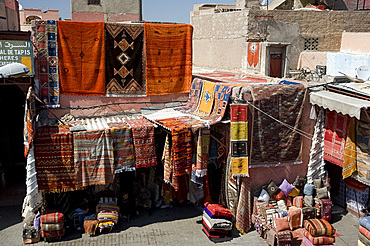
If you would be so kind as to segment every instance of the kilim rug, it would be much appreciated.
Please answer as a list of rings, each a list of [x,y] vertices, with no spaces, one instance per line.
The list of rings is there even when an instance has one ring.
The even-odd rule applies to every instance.
[[[230,128],[231,132],[230,136],[231,144],[231,166],[232,174],[234,175],[249,176],[248,159],[248,123],[247,119],[248,111],[248,105],[244,104],[245,105],[235,104],[230,104]]]
[[[224,186],[226,190],[226,204],[229,209],[234,215],[235,216],[236,215],[238,200],[238,183],[237,181],[239,177],[238,176],[234,176],[232,172],[231,162],[231,158],[229,157],[228,156],[226,170],[225,186]]]
[[[201,79],[195,78],[192,83],[191,85],[191,89],[189,94],[189,98],[186,105],[183,107],[181,107],[174,110],[178,110],[184,113],[193,113],[197,110],[199,103],[202,90],[203,86],[203,82]]]
[[[33,94],[34,92],[32,87],[29,87],[28,92],[26,98],[25,106],[24,125],[23,135],[24,143],[24,157],[27,157],[28,151],[29,153],[30,146],[33,140],[34,136],[34,134],[33,119],[36,113],[35,98]]]
[[[157,165],[154,137],[154,125],[146,119],[142,118],[143,119],[125,119],[126,123],[128,123],[132,130],[133,137],[134,143],[135,165],[136,168],[144,168],[153,166]]]
[[[35,20],[34,32],[36,36],[36,40],[35,44],[38,52],[37,52],[39,67],[39,81],[40,85],[39,94],[41,100],[49,107],[60,107],[59,100],[60,91],[59,78],[58,55],[57,30],[57,20]]]
[[[370,121],[367,117],[363,111],[361,114],[361,120],[357,120],[356,140],[357,162],[357,171],[356,175],[352,175],[355,179],[369,186],[370,184],[370,152],[369,139]]]
[[[198,177],[202,177],[206,175],[207,175],[207,170],[209,158],[210,136],[210,129],[206,128],[200,128],[198,131],[197,147],[196,162],[196,174],[194,174]]]
[[[171,184],[172,181],[173,167],[171,159],[170,144],[170,140],[168,134],[166,137],[164,149],[162,157],[162,160],[164,168],[164,181],[167,183]]]
[[[144,24],[132,24],[110,23],[106,23],[105,27],[106,51],[106,94],[111,96],[120,95],[145,95],[146,91],[145,79],[143,77],[143,48]]]
[[[355,120],[356,119],[352,118],[350,120],[347,137],[346,137],[344,154],[343,161],[343,166],[342,173],[343,179],[347,179],[348,178],[356,171],[357,171],[357,163],[356,142],[356,125]]]
[[[74,160],[78,186],[83,187],[91,185],[103,185],[113,183],[114,177],[114,164],[113,141],[110,131],[111,130],[105,129],[106,130],[73,132],[74,154]]]
[[[240,183],[241,181],[240,190],[238,196],[239,197],[238,202],[238,204],[236,214],[236,220],[235,224],[237,229],[243,234],[245,234],[250,230],[251,226],[251,178],[247,177],[240,177]]]
[[[58,40],[59,62],[59,70],[61,93],[72,95],[105,95],[105,51],[104,22],[86,22],[64,21],[58,21]]]
[[[214,97],[215,83],[207,81],[203,81],[203,86],[201,95],[198,108],[195,114],[201,116],[209,116],[211,112],[214,101]]]
[[[162,95],[180,93],[189,93],[191,85],[192,75],[192,35],[193,29],[191,25],[185,24],[161,24],[145,23],[144,28],[145,55],[146,61],[146,69],[147,95]]]
[[[324,150],[324,159],[341,167],[343,167],[343,163],[345,148],[345,142],[347,137],[350,120],[350,117],[347,115],[343,115],[334,111],[326,110],[325,123],[325,127]]]
[[[132,131],[128,124],[122,123],[118,123],[120,124],[114,123],[116,124],[108,124],[110,128],[111,134],[113,139],[114,155],[114,167],[115,173],[119,173],[125,171],[135,171],[135,163]]]
[[[56,126],[42,126],[37,129],[35,140],[35,156],[37,176],[38,186],[39,190],[46,192],[62,192],[77,190],[76,176],[73,159],[73,136],[69,129],[59,128]]]
[[[301,164],[300,156],[301,142],[301,135],[297,133],[292,129],[299,129],[304,104],[304,100],[306,89],[304,85],[264,85],[252,86],[251,84],[250,89],[254,102],[254,106],[261,110],[254,109],[252,113],[254,116],[251,138],[252,147],[250,150],[249,156],[251,157],[249,161],[249,167],[268,166],[275,166],[291,164]],[[248,93],[243,91],[243,99],[247,101]],[[281,122],[272,119],[274,118]]]

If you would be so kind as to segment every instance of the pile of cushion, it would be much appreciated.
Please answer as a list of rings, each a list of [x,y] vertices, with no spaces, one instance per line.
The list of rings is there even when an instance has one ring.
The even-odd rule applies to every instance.
[[[370,216],[366,216],[368,217],[361,217],[359,220],[359,230],[358,241],[358,245],[370,245]]]
[[[209,239],[217,238],[230,237],[233,225],[232,221],[233,215],[228,208],[226,208],[219,204],[211,204],[207,202],[204,207],[202,225],[203,223],[203,231]]]
[[[50,213],[44,214],[40,216],[41,230],[40,229],[41,236],[45,239],[61,239],[61,237],[65,234],[64,221],[64,214],[59,212],[53,212],[55,213]]]
[[[304,226],[306,230],[304,233],[304,236],[302,240],[302,244],[305,246],[318,245],[334,245],[335,240],[335,236],[334,236],[336,231],[334,227],[327,221],[323,219],[309,219],[304,221]]]

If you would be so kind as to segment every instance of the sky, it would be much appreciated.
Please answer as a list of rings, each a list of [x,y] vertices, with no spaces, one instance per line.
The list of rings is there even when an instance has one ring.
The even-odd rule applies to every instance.
[[[208,3],[229,4],[235,4],[235,0],[168,0],[142,0],[143,4],[143,21],[161,21],[165,22],[190,23],[190,13],[193,9],[194,4]],[[59,15],[62,19],[66,19],[71,18],[70,1],[72,0],[17,0],[22,6],[24,8],[33,8],[37,9],[41,8],[42,12],[48,9],[55,9],[59,10]]]

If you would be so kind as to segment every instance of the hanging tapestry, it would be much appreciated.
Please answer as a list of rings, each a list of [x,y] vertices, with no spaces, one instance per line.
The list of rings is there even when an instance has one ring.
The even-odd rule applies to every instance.
[[[248,157],[248,124],[247,119],[248,109],[248,105],[244,104],[245,105],[237,104],[230,104],[230,128],[231,134],[230,132],[231,148],[231,164],[232,174],[234,175],[249,176]]]
[[[209,115],[211,112],[214,101],[214,95],[215,83],[207,81],[204,81],[198,109],[195,114],[199,115],[200,116],[209,116]]]
[[[357,171],[356,175],[352,175],[355,179],[369,186],[370,184],[370,133],[370,121],[364,112],[361,112],[361,120],[357,121],[356,141],[357,161]]]
[[[103,185],[113,183],[114,175],[114,164],[113,141],[110,131],[111,130],[105,129],[106,130],[73,132],[74,156],[75,167],[78,186],[83,187],[91,185]]]
[[[208,125],[213,125],[222,120],[223,116],[224,116],[232,89],[232,86],[228,86],[217,84],[216,83],[214,90],[214,101],[211,113],[206,117],[202,117],[203,120],[207,120],[208,121]]]
[[[27,157],[28,151],[29,153],[30,146],[32,142],[34,137],[33,118],[36,114],[36,110],[34,92],[32,87],[29,87],[28,92],[26,98],[25,106],[24,125],[23,133],[24,145],[24,157]]]
[[[348,130],[350,119],[349,115],[343,115],[334,111],[326,110],[325,123],[325,127],[324,150],[324,160],[328,161],[341,167],[343,167],[343,161],[345,149],[345,141],[347,137]]]
[[[173,118],[168,119],[158,120],[158,123],[162,124],[165,128],[170,129],[172,141],[171,156],[174,168],[174,176],[180,176],[191,173],[192,159],[192,136],[191,129],[189,125],[184,125],[183,122]]]
[[[145,80],[143,77],[143,48],[144,24],[132,24],[110,23],[106,23],[105,27],[106,67],[106,94],[111,96],[124,95],[145,95]]]
[[[249,155],[251,156],[249,167],[268,166],[275,166],[291,164],[302,164],[300,155],[301,145],[301,136],[295,130],[300,128],[300,121],[302,114],[306,89],[304,85],[252,85],[247,88],[247,91],[243,92],[243,99],[247,101],[247,98],[253,98],[255,108],[252,113],[253,120],[253,124],[251,136],[251,146]]]
[[[61,93],[71,95],[105,95],[105,47],[104,26],[104,22],[86,22],[64,21],[58,21],[58,40],[59,62],[59,70]]]
[[[187,24],[162,24],[144,23],[144,33],[146,68],[145,72],[147,85],[147,95],[162,95],[180,93],[189,93],[192,79],[192,35],[193,29],[191,25]]]
[[[206,175],[207,175],[207,170],[209,158],[210,136],[210,129],[206,128],[200,128],[198,131],[197,147],[196,162],[196,176],[198,177],[202,177]]]
[[[36,36],[35,43],[37,50],[37,54],[39,66],[39,81],[40,87],[39,91],[40,99],[49,107],[60,107],[59,100],[60,89],[59,80],[58,55],[57,28],[57,20],[35,20],[34,32]]]
[[[356,127],[355,118],[351,118],[350,120],[347,137],[346,137],[344,154],[343,161],[343,166],[342,173],[343,179],[346,179],[350,177],[357,169],[357,163],[356,142]]]
[[[154,125],[146,119],[142,118],[143,119],[125,119],[126,123],[128,123],[132,130],[133,137],[134,143],[135,165],[136,168],[144,168],[153,166],[157,165],[154,137]]]
[[[250,68],[254,68],[259,67],[259,58],[260,52],[259,43],[252,42],[248,42],[248,58],[247,56],[248,66]]]
[[[114,154],[114,167],[115,173],[119,173],[125,171],[135,171],[135,165],[134,152],[132,132],[131,128],[126,124],[122,123],[121,122],[122,126],[118,126],[117,124],[113,125],[109,124],[109,125],[113,140]]]
[[[73,159],[73,136],[68,127],[64,128],[56,126],[43,126],[38,128],[35,138],[35,156],[38,186],[39,190],[46,192],[62,192],[77,190],[76,176]]]
[[[251,226],[251,178],[247,177],[240,177],[240,190],[238,195],[239,199],[238,200],[238,204],[236,214],[236,218],[235,225],[238,230],[243,234],[245,234],[250,230]]]
[[[226,204],[229,209],[234,215],[235,216],[236,215],[238,200],[238,183],[237,181],[239,177],[233,175],[232,170],[231,164],[231,160],[230,156],[228,156],[226,164],[226,175],[225,173],[226,178],[225,180],[226,182],[224,188],[225,186],[226,192]]]
[[[186,106],[175,109],[184,113],[193,113],[197,110],[199,103],[202,90],[203,86],[203,82],[201,79],[195,78],[192,83],[191,85],[191,89],[189,94],[189,98],[187,102]]]
[[[171,184],[172,180],[173,168],[171,159],[170,146],[170,140],[168,134],[166,137],[164,149],[162,157],[162,160],[164,168],[164,181],[169,184]]]

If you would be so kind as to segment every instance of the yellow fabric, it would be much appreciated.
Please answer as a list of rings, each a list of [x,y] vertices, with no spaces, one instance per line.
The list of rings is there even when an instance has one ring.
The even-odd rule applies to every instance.
[[[350,177],[356,170],[357,172],[357,156],[356,152],[355,129],[355,119],[351,117],[348,133],[345,144],[345,149],[343,167],[342,173],[343,179]]]
[[[299,195],[300,194],[300,190],[296,188],[294,188],[289,194],[288,196],[293,197],[295,197]]]
[[[248,158],[249,157],[244,157],[240,158],[231,158],[231,166],[232,174],[235,175],[249,176]]]
[[[248,123],[246,122],[242,122],[236,123],[232,122],[234,123],[230,124],[231,130],[231,140],[237,140],[244,139],[248,139]]]
[[[214,100],[214,93],[215,83],[207,81],[204,81],[203,86],[202,93],[199,105],[197,114],[201,116],[209,115],[212,109],[213,104]]]

